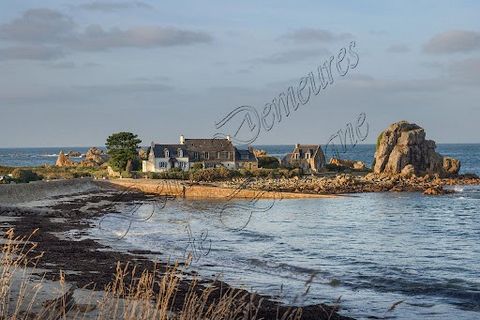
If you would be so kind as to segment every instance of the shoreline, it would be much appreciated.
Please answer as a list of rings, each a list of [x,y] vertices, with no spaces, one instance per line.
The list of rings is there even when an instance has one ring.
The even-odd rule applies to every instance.
[[[112,205],[138,201],[148,201],[156,197],[138,192],[121,193],[117,190],[105,189],[102,183],[98,188],[94,186],[87,191],[77,193],[57,194],[52,197],[53,201],[27,202],[23,207],[21,202],[11,203],[10,207],[0,207],[1,230],[4,234],[9,228],[15,228],[15,236],[29,236],[34,229],[40,229],[30,240],[39,244],[31,253],[35,255],[43,253],[43,257],[37,265],[38,275],[48,281],[58,282],[60,271],[65,271],[67,285],[74,285],[74,291],[87,289],[105,294],[104,288],[113,280],[117,262],[129,263],[139,271],[156,269],[163,273],[171,264],[157,258],[159,252],[137,250],[117,251],[87,236],[86,229],[96,227],[90,219],[100,217],[112,210]],[[209,297],[207,303],[213,303],[222,296],[222,292],[230,290],[238,294],[237,302],[250,301],[258,306],[258,316],[267,320],[277,319],[277,314],[290,314],[299,307],[281,304],[273,297],[259,295],[242,289],[234,288],[219,280],[206,278],[199,281],[200,286],[196,288],[200,294],[205,287],[215,288],[213,296]],[[333,319],[342,320],[353,319],[337,314],[338,307],[321,304],[302,306],[302,319]],[[177,293],[172,306],[174,312],[181,310],[185,298],[192,283],[191,277],[198,276],[192,267],[182,271]],[[43,295],[47,299],[58,298],[58,292],[48,292]],[[130,281],[132,277],[125,279]]]

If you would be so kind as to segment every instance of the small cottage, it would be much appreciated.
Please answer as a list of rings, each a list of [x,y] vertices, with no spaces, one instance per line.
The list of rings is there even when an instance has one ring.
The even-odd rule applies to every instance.
[[[282,160],[282,165],[289,167],[298,167],[302,168],[305,173],[315,173],[319,171],[326,166],[325,157],[320,145],[308,145],[296,144],[292,152],[287,154]]]

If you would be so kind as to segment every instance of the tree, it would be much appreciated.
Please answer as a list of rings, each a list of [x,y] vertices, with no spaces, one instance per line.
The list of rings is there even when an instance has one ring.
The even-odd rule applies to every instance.
[[[138,146],[141,142],[137,135],[129,132],[120,132],[112,134],[108,137],[106,142],[107,152],[110,157],[109,163],[112,168],[117,171],[121,172],[125,170],[127,165],[128,161],[134,161],[138,155],[137,150]]]

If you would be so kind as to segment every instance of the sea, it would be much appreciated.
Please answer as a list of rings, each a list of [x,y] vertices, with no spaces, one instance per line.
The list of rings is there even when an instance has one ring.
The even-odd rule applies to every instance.
[[[420,193],[365,193],[336,198],[319,199],[219,200],[215,201],[174,199],[166,201],[136,203],[91,222],[96,226],[89,230],[89,236],[118,250],[151,250],[153,258],[182,260],[190,254],[193,258],[190,268],[206,278],[219,278],[232,285],[260,293],[289,304],[304,305],[319,303],[339,304],[341,314],[361,319],[480,319],[480,186],[459,186],[451,186],[455,193],[442,196],[426,196]],[[68,152],[70,148],[49,148],[45,149],[0,149],[0,165],[39,165],[56,161],[54,155],[62,149]],[[439,144],[436,151],[461,160],[463,173],[470,172],[480,174],[480,144]],[[357,145],[344,153],[341,157],[371,163],[375,145]],[[256,146],[274,155],[280,157],[291,150],[293,146]],[[80,152],[85,149],[71,148]]]

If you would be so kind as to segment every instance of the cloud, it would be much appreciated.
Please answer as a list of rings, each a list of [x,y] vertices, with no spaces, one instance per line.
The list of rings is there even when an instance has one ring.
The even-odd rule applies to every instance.
[[[425,44],[423,48],[424,52],[431,54],[445,54],[463,52],[469,52],[480,49],[480,32],[473,31],[457,30],[453,30],[438,34],[433,37]]]
[[[142,27],[134,27],[129,29],[123,30],[116,28],[105,30],[100,25],[89,25],[83,33],[77,35],[68,45],[75,49],[89,51],[104,50],[112,48],[127,47],[149,48],[154,47],[165,47],[187,45],[198,43],[210,43],[213,39],[208,33],[180,29],[172,27],[146,26]]]
[[[391,53],[405,53],[410,51],[410,49],[407,45],[403,44],[395,44],[397,45],[392,45],[386,49],[386,52]]]
[[[153,26],[139,26],[126,29],[114,28],[106,30],[99,25],[89,25],[82,32],[71,18],[58,11],[43,8],[27,10],[23,15],[6,24],[0,25],[0,38],[18,44],[9,48],[0,49],[2,54],[1,60],[14,59],[47,60],[61,57],[73,51],[101,51],[116,48],[128,47],[137,48],[146,48],[180,46],[211,42],[213,38],[210,34],[204,32],[181,29],[175,27]],[[132,3],[138,6],[140,3]],[[19,53],[18,57],[14,53]]]
[[[316,49],[296,49],[282,52],[273,54],[269,56],[252,60],[254,62],[258,62],[270,64],[282,64],[296,62],[305,60],[314,57],[320,58],[324,55],[331,53],[327,49],[323,48],[318,48]]]
[[[53,47],[38,45],[33,46],[17,46],[5,48],[0,48],[0,60],[40,60],[44,61],[49,60],[53,60],[64,57],[64,53],[61,48],[57,47]]]
[[[279,38],[281,40],[289,40],[293,41],[297,43],[306,43],[319,42],[326,43],[333,42],[346,39],[349,39],[353,37],[353,35],[349,33],[345,33],[337,34],[327,30],[310,28],[303,28],[284,35]]]
[[[86,10],[93,11],[110,12],[122,10],[138,8],[143,9],[153,9],[152,6],[144,2],[139,1],[123,2],[99,1],[95,1],[87,3],[77,6],[80,8]]]
[[[60,42],[69,38],[73,35],[74,23],[72,19],[59,12],[53,10],[41,8],[42,9],[31,9],[24,12],[22,16],[6,24],[0,25],[0,39],[16,41],[17,42],[42,43]]]
[[[75,90],[79,90],[86,93],[98,95],[123,94],[129,94],[143,92],[161,92],[170,91],[174,89],[174,88],[168,85],[161,83],[126,83],[124,84],[119,84],[97,85],[90,85],[74,86],[73,89]]]

